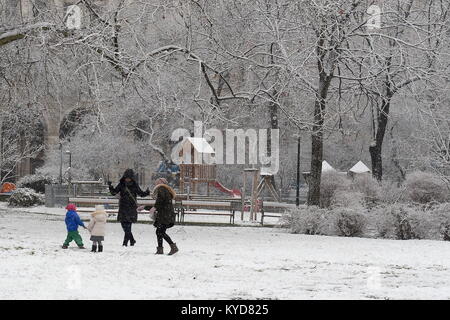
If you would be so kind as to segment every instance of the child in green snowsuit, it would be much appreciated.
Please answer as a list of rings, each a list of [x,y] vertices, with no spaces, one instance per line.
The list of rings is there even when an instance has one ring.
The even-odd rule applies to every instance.
[[[86,229],[85,225],[84,225],[76,211],[76,206],[73,204],[68,204],[66,208],[67,211],[65,221],[68,233],[67,237],[62,247],[63,249],[67,249],[70,242],[74,240],[80,249],[85,249],[81,236],[78,231],[78,226],[81,226]]]

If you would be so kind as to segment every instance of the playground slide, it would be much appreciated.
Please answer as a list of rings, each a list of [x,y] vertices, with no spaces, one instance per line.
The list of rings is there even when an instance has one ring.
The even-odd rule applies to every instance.
[[[237,198],[241,197],[241,193],[240,190],[236,189],[229,189],[225,187],[219,182],[216,180],[212,185],[220,191],[228,194],[232,196]]]

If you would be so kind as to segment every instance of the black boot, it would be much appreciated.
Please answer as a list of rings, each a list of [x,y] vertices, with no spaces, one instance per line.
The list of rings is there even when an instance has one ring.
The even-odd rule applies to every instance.
[[[103,245],[99,245],[98,250],[98,252],[103,252]]]
[[[163,254],[163,247],[159,247],[158,245],[157,250],[158,251],[154,254]]]
[[[171,247],[170,253],[169,251],[168,255],[172,255],[179,251],[179,249],[177,247],[176,243],[172,243],[171,245],[170,243],[170,249]]]
[[[92,249],[91,252],[96,252],[97,250],[97,246],[96,245],[92,245]]]
[[[128,244],[129,239],[128,238],[125,234],[123,242],[123,246],[127,246]]]
[[[130,246],[134,246],[136,242],[133,236],[131,236],[130,242]]]

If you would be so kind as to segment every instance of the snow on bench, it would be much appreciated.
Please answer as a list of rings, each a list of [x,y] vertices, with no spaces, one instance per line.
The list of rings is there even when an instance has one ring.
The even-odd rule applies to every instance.
[[[181,214],[180,218],[182,223],[184,223],[185,215],[195,215],[218,216],[230,216],[230,224],[234,224],[235,216],[235,211],[231,201],[201,201],[189,200],[185,200],[181,202]],[[224,210],[222,211],[193,211],[198,209],[215,210]]]
[[[282,214],[289,210],[296,208],[296,204],[283,203],[279,202],[263,201],[261,207],[261,225],[264,225],[264,218],[266,217],[281,218]]]

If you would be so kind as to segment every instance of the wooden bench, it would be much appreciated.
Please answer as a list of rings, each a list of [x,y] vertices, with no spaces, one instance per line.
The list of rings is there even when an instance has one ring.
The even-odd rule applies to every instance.
[[[230,201],[234,201],[239,200],[242,198],[230,197],[224,197],[209,195],[211,196],[206,195],[192,194],[189,195],[185,194],[177,194],[176,199],[176,200],[187,201],[185,200],[200,201],[211,201],[215,202]]]
[[[184,223],[185,215],[225,216],[230,216],[230,224],[234,224],[235,220],[235,211],[241,209],[241,201],[237,200],[238,201],[210,201],[188,200],[181,201],[174,201],[174,207],[178,222]],[[118,208],[107,208],[113,206],[117,207],[119,203],[119,199],[115,198],[95,198],[75,197],[73,198],[69,198],[69,202],[83,207],[79,207],[77,211],[84,212],[93,212],[95,209],[95,205],[106,205],[106,213],[118,213]],[[156,200],[145,198],[137,199],[138,206],[154,206]],[[203,209],[208,210],[217,210],[220,212],[206,211],[195,211]],[[138,212],[144,214],[149,212],[145,210]]]
[[[262,201],[261,206],[261,223],[262,227],[264,224],[264,220],[266,217],[281,218],[284,213],[289,210],[292,209],[296,208],[296,205],[287,203],[278,202]]]
[[[185,200],[181,202],[181,223],[184,223],[185,215],[194,215],[217,216],[230,216],[230,224],[234,224],[235,218],[235,207],[233,206],[231,201],[205,201],[189,200]],[[222,212],[202,211],[195,211],[191,209],[219,210]]]

